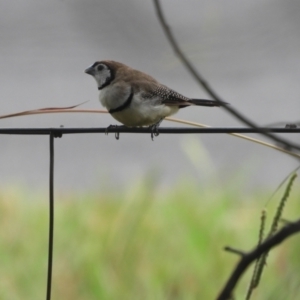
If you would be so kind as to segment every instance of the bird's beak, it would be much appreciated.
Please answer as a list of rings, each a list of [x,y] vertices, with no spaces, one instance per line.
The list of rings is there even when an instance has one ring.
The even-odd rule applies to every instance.
[[[85,74],[86,73],[93,76],[95,75],[95,71],[93,67],[92,66],[90,67],[85,70]]]

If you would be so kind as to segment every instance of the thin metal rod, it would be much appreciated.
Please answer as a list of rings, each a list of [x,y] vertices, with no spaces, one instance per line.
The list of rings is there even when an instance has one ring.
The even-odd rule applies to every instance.
[[[49,233],[48,254],[48,262],[47,283],[47,291],[46,300],[50,300],[51,298],[52,273],[53,251],[53,244],[54,222],[54,133],[52,132],[51,131],[49,135],[50,139],[50,161],[49,182]]]
[[[28,135],[48,135],[52,133],[56,136],[63,134],[69,134],[92,133],[117,133],[115,132],[124,133],[151,133],[151,129],[147,127],[139,128],[129,128],[122,126],[118,126],[116,127],[111,127],[107,128],[105,127],[83,128],[0,128],[0,134]],[[215,133],[219,134],[230,133],[261,133],[261,131],[264,131],[276,133],[300,133],[300,127],[294,128],[275,128],[261,127],[257,128],[241,127],[214,127],[206,128],[184,127],[158,127],[158,133],[163,134],[202,134],[206,133],[211,134]]]

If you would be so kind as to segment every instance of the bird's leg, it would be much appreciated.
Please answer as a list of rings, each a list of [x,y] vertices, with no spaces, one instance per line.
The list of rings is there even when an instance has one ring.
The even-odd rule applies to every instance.
[[[120,134],[119,132],[115,132],[115,139],[118,140],[119,140]]]
[[[149,127],[151,130],[151,138],[153,141],[154,136],[158,136],[159,134],[158,129],[160,125],[163,120],[163,118],[161,118],[158,122],[154,124],[149,126]]]
[[[115,128],[118,126],[116,125],[109,125],[106,129],[105,131],[105,135],[108,135],[110,129]]]
[[[115,128],[115,129],[119,128],[123,128],[127,127],[123,125],[117,126],[119,125],[110,125],[106,128],[105,133],[105,135],[108,135],[110,129]],[[119,139],[120,133],[117,131],[115,133],[115,137],[118,141]]]

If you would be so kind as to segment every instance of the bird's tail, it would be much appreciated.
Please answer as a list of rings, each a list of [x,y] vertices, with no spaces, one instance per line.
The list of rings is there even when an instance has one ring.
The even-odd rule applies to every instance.
[[[217,107],[222,106],[228,104],[224,102],[218,102],[213,100],[199,99],[191,99],[187,102],[191,102],[189,103],[199,106],[210,106],[208,107],[219,106]]]

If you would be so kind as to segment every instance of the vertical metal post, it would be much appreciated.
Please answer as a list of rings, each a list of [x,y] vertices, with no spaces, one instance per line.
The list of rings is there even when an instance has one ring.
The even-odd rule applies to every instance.
[[[51,294],[52,272],[53,250],[53,243],[54,221],[54,135],[52,131],[51,131],[49,135],[50,139],[50,155],[49,188],[49,233],[48,254],[48,262],[47,283],[47,289],[46,300],[50,300],[51,298]]]

